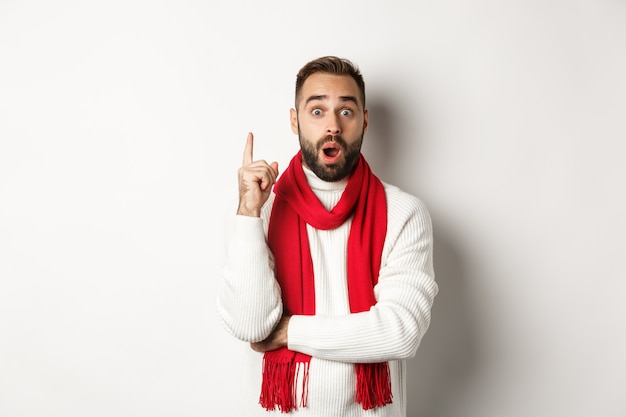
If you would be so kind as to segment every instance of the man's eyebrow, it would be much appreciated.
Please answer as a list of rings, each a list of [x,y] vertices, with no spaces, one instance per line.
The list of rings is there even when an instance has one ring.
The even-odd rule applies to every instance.
[[[328,99],[328,96],[326,95],[312,95],[307,98],[305,102],[305,105],[312,101],[321,100],[319,101],[323,100]]]
[[[328,95],[312,95],[307,98],[305,102],[305,105],[312,101],[320,100],[321,101],[329,99]],[[352,102],[356,105],[358,106],[358,101],[356,97],[354,96],[341,96],[338,98],[342,101],[347,101]]]
[[[358,102],[356,97],[354,96],[340,96],[340,99],[343,101],[349,101],[354,103],[354,104],[358,106]]]

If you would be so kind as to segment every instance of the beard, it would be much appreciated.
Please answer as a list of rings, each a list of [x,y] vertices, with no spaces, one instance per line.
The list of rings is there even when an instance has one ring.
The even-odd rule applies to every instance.
[[[359,160],[364,133],[362,132],[360,138],[354,143],[350,145],[340,136],[334,136],[328,135],[321,139],[315,145],[310,141],[305,140],[298,128],[300,145],[302,152],[302,157],[305,165],[321,179],[328,182],[335,182],[343,179],[350,175],[354,170]],[[333,164],[326,164],[320,160],[319,155],[323,146],[329,142],[334,142],[340,146],[343,154],[343,159],[337,163]]]

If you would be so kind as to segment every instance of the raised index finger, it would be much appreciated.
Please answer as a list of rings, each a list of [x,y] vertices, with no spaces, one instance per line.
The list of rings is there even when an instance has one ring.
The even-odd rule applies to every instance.
[[[242,166],[250,165],[253,161],[253,135],[250,131],[247,136],[247,138],[244,150],[243,157],[243,162]]]

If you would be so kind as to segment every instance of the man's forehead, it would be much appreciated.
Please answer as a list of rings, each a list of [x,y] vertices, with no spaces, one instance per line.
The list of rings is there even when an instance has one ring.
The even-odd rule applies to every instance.
[[[341,75],[326,73],[314,73],[307,78],[303,84],[300,94],[299,102],[308,101],[310,97],[319,97],[319,99],[329,99],[347,97],[356,97],[360,103],[361,94],[358,86],[355,80],[350,75]]]

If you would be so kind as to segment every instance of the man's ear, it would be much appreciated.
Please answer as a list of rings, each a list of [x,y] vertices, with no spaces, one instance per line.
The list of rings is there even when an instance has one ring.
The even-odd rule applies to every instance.
[[[297,135],[298,135],[298,121],[297,112],[294,108],[290,109],[290,121],[292,132]]]
[[[368,118],[369,114],[368,109],[365,109],[364,112],[364,117],[363,134],[367,133],[366,132],[368,127]]]

